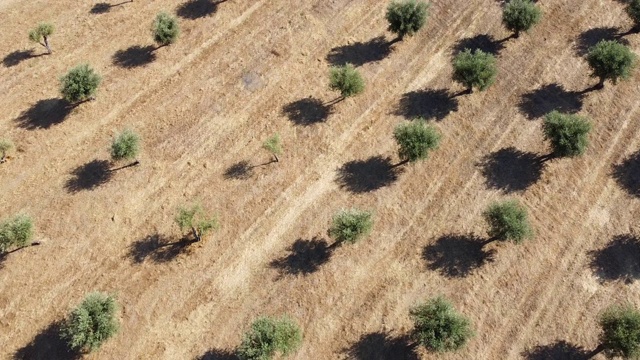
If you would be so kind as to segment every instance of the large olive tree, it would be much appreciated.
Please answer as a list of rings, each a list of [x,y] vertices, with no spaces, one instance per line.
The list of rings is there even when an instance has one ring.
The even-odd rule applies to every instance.
[[[387,6],[386,18],[389,24],[388,30],[396,34],[401,41],[405,36],[411,36],[423,27],[426,23],[428,15],[429,4],[423,1],[409,0],[401,0],[397,1],[393,1]]]

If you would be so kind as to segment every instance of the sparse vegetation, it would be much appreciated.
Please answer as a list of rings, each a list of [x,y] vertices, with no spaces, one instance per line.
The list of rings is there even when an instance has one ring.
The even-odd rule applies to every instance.
[[[396,34],[400,40],[407,36],[412,36],[426,24],[428,14],[429,4],[425,2],[413,0],[400,0],[396,1],[392,1],[387,8],[386,17],[389,24],[388,30]]]
[[[106,294],[96,292],[89,294],[77,308],[73,310],[65,321],[61,329],[61,338],[65,340],[70,348],[76,351],[86,352],[90,352],[99,348],[102,344],[116,333],[118,329],[118,322],[116,315],[117,304],[114,298]]]
[[[467,92],[471,93],[474,87],[483,92],[494,83],[497,75],[497,69],[495,57],[492,54],[486,53],[479,49],[472,52],[470,49],[466,49],[454,58],[453,63],[453,80],[461,84],[467,88]]]
[[[545,138],[550,142],[553,150],[553,155],[564,157],[574,157],[583,154],[587,147],[588,143],[588,135],[592,126],[586,118],[573,114],[564,114],[557,111],[553,111],[545,116],[543,128]]]
[[[423,119],[417,119],[409,123],[398,125],[394,131],[394,137],[399,147],[398,153],[401,160],[400,164],[426,159],[430,151],[437,149],[440,142],[441,136],[436,128],[427,124]]]
[[[13,144],[10,140],[6,139],[0,139],[0,164],[5,162],[7,158],[8,154],[8,152],[12,150],[13,148]]]
[[[71,103],[76,103],[85,101],[94,97],[102,78],[87,64],[82,64],[72,69],[60,79],[60,90],[64,99]]]
[[[262,317],[253,322],[249,331],[246,332],[241,344],[236,351],[237,356],[242,360],[266,360],[273,359],[278,353],[283,357],[292,353],[298,349],[302,342],[302,332],[296,323],[285,316],[280,318],[270,317]]]
[[[592,76],[599,78],[598,86],[603,87],[606,80],[610,80],[615,84],[621,79],[626,79],[630,76],[631,70],[636,66],[636,55],[626,46],[614,40],[602,40],[589,50],[587,57],[587,61],[592,71]]]
[[[113,161],[130,160],[135,159],[138,154],[140,150],[140,137],[136,133],[128,129],[126,129],[114,139],[111,146],[111,156]],[[140,162],[136,160],[133,164],[137,164]]]
[[[179,35],[180,31],[177,19],[165,12],[160,12],[162,13],[157,14],[152,26],[152,32],[154,40],[160,46],[166,46],[171,44],[175,42]]]
[[[483,216],[489,227],[488,233],[491,238],[489,241],[497,240],[506,241],[512,241],[516,243],[520,243],[526,239],[533,236],[533,231],[528,219],[527,209],[515,200],[505,200],[507,201],[497,202],[492,204],[483,212]]]
[[[37,43],[41,45],[47,49],[48,54],[51,54],[52,52],[49,42],[49,37],[53,34],[54,28],[52,24],[48,23],[40,23],[37,27],[29,32],[29,39],[33,42]]]
[[[282,152],[282,148],[281,141],[279,134],[274,134],[274,135],[268,138],[263,144],[263,148],[270,152],[274,157],[274,162],[279,162],[278,154],[279,156]]]
[[[605,351],[608,357],[621,357],[625,359],[636,359],[640,357],[640,312],[631,306],[614,306],[607,309],[601,314],[599,322],[602,330],[600,337],[601,345],[593,352]]]
[[[175,221],[183,232],[189,231],[193,237],[193,241],[200,241],[207,233],[220,227],[216,216],[207,216],[203,209],[200,205],[194,205],[188,208],[184,208],[182,207],[178,209],[178,213],[175,218]]]
[[[529,30],[539,22],[541,17],[541,10],[535,3],[530,0],[510,0],[503,9],[503,24],[508,30],[514,32],[514,36],[518,38],[521,32],[525,32]]]
[[[355,209],[350,209],[348,210],[341,210],[333,216],[332,223],[328,233],[335,240],[337,244],[348,243],[354,243],[366,236],[371,232],[373,225],[373,216],[372,212]]]
[[[457,313],[449,301],[442,297],[436,297],[423,304],[411,309],[410,314],[413,320],[414,324],[413,336],[416,342],[429,350],[439,352],[445,352],[458,350],[464,347],[469,340],[474,334],[469,320],[462,315]]]
[[[356,95],[364,91],[364,80],[358,71],[350,64],[343,65],[345,66],[332,67],[330,71],[330,89],[340,91],[342,99]]]
[[[30,245],[33,237],[33,222],[30,216],[24,215],[17,215],[0,223],[0,254],[4,253],[12,248],[19,248]]]

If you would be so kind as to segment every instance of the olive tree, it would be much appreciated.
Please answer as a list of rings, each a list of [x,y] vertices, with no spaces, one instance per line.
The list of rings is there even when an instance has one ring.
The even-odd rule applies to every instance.
[[[17,215],[0,223],[0,254],[7,252],[11,248],[21,248],[30,245],[33,237],[34,228],[32,218],[26,215]]]
[[[371,232],[373,225],[373,214],[370,212],[357,209],[350,209],[346,210],[342,210],[335,214],[332,219],[332,224],[327,233],[334,239],[336,244],[349,243],[354,243],[366,236]]]
[[[387,6],[386,19],[389,23],[388,30],[396,34],[401,41],[406,35],[411,36],[423,27],[426,23],[428,15],[429,4],[425,2],[413,0],[401,0],[397,1],[393,1]]]
[[[633,359],[640,358],[640,312],[631,306],[613,306],[607,309],[601,314],[599,322],[602,331],[600,335],[600,345],[594,350],[593,355],[603,351],[610,357],[621,357],[627,359]]]
[[[115,300],[112,296],[102,293],[96,292],[88,295],[78,307],[72,311],[62,325],[60,334],[62,339],[65,340],[70,348],[76,351],[85,352],[90,352],[99,348],[102,344],[116,333],[119,327],[116,315],[117,305]]]
[[[483,216],[489,227],[488,233],[490,237],[487,243],[495,240],[508,241],[512,241],[516,243],[520,243],[524,240],[533,236],[533,231],[528,219],[527,209],[515,200],[505,200],[507,201],[497,202],[492,204],[483,212]]]
[[[219,228],[219,223],[216,216],[208,217],[200,205],[194,205],[187,208],[181,207],[178,209],[178,213],[175,218],[175,221],[183,232],[189,231],[193,237],[193,241],[196,242],[200,241],[206,234],[212,230]]]
[[[364,91],[364,81],[362,77],[352,64],[347,64],[343,66],[332,67],[330,70],[330,89],[340,91],[341,95],[340,100],[356,95]]]
[[[279,162],[279,158],[278,157],[282,152],[282,147],[281,140],[279,134],[277,134],[277,133],[267,139],[263,144],[263,148],[270,152],[274,157],[274,162]]]
[[[529,30],[540,21],[541,15],[541,11],[539,7],[530,0],[510,0],[503,9],[503,15],[502,20],[504,25],[508,30],[513,32],[515,39],[519,37],[521,32],[525,32]]]
[[[82,64],[70,70],[67,74],[60,78],[60,90],[64,99],[73,104],[76,104],[94,98],[98,87],[101,82],[101,77],[87,64]]]
[[[294,321],[284,316],[279,318],[271,317],[261,317],[253,322],[250,329],[245,333],[241,344],[236,350],[236,355],[242,360],[268,360],[273,358],[278,354],[282,357],[286,356],[297,350],[300,346],[302,342],[302,333],[299,327]]]
[[[627,3],[626,10],[627,13],[633,21],[634,23],[634,29],[632,29],[636,31],[640,30],[640,0],[632,0]]]
[[[411,309],[410,314],[414,322],[413,337],[417,343],[432,351],[441,352],[454,351],[463,348],[469,340],[475,334],[471,328],[471,322],[464,316],[456,312],[450,302],[442,297],[437,297]]]
[[[470,49],[466,49],[453,58],[453,80],[461,84],[466,87],[468,93],[472,93],[474,87],[481,91],[485,90],[494,83],[497,75],[496,59],[492,54],[486,53],[479,49],[472,52]]]
[[[441,139],[441,135],[436,128],[427,124],[423,119],[417,119],[406,124],[398,125],[394,130],[393,135],[399,147],[398,153],[401,161],[398,165],[425,159],[427,158],[430,151],[438,148]]]
[[[636,64],[636,55],[626,46],[614,40],[602,40],[594,46],[590,48],[587,57],[587,61],[592,71],[591,76],[599,78],[598,87],[603,87],[606,80],[611,80],[615,85],[621,79],[627,79]]]
[[[584,153],[588,145],[588,135],[591,129],[591,124],[587,119],[578,115],[561,113],[557,111],[552,111],[546,115],[543,125],[544,138],[549,141],[552,147],[552,152],[547,158],[554,156],[567,157],[573,157],[578,156]]]
[[[114,139],[111,146],[111,156],[113,161],[132,160],[136,158],[140,150],[140,137],[136,133],[128,129],[126,129]],[[127,166],[134,166],[139,164],[137,158],[135,161]]]
[[[52,24],[48,23],[39,23],[38,26],[29,32],[29,38],[31,41],[39,44],[46,48],[49,54],[53,53],[52,52],[49,42],[49,37],[53,34],[54,28]]]
[[[6,139],[0,139],[0,163],[4,163],[7,159],[8,153],[13,147],[13,143],[10,140]]]
[[[180,31],[177,19],[169,14],[165,12],[160,12],[156,17],[152,25],[152,34],[155,42],[158,43],[159,47],[166,46],[173,43],[177,40]]]

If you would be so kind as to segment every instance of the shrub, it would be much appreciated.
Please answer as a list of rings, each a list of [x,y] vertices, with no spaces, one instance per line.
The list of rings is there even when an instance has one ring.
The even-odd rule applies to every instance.
[[[98,292],[89,294],[77,308],[73,310],[65,321],[61,328],[61,338],[66,341],[69,347],[75,351],[90,352],[99,348],[102,344],[116,333],[118,329],[118,321],[115,316],[117,306],[114,298],[108,295]]]
[[[364,91],[364,81],[360,74],[350,63],[343,66],[332,67],[330,71],[330,89],[340,91],[342,98],[351,97]]]
[[[481,50],[477,49],[473,52],[469,49],[466,49],[454,58],[453,63],[453,80],[465,86],[470,94],[475,86],[481,91],[485,90],[495,82],[497,71],[496,61],[494,56]]]
[[[135,158],[138,154],[140,149],[140,137],[134,132],[128,129],[126,129],[113,140],[111,147],[111,156],[114,161],[126,160],[130,160]]]
[[[180,31],[178,23],[176,18],[164,12],[160,12],[162,13],[157,14],[152,26],[152,32],[154,40],[157,43],[161,46],[165,46],[173,43],[177,40]]]
[[[626,46],[614,40],[602,40],[590,49],[587,55],[587,61],[592,71],[592,76],[599,78],[599,86],[603,86],[606,80],[611,80],[615,85],[619,79],[627,79],[630,75],[631,71],[636,64],[636,55]]]
[[[0,139],[0,163],[2,163],[6,160],[7,154],[13,147],[13,143],[10,140],[6,139]]]
[[[200,241],[202,237],[212,230],[219,228],[219,223],[216,216],[207,217],[204,211],[200,205],[194,205],[189,208],[180,207],[176,216],[175,221],[183,232],[188,231],[193,235],[195,241]]]
[[[28,215],[18,215],[0,223],[0,255],[12,247],[20,248],[29,245],[33,237],[33,221]]]
[[[274,157],[275,161],[275,162],[279,162],[278,154],[279,156],[282,152],[282,148],[281,141],[279,134],[274,134],[273,136],[268,138],[263,144],[263,148],[270,152]]]
[[[600,338],[601,344],[599,348],[604,349],[606,354],[612,358],[617,356],[629,359],[634,359],[640,357],[640,312],[630,306],[613,306],[604,311],[600,317],[600,324],[602,331]]]
[[[236,351],[237,356],[242,360],[265,360],[272,359],[278,353],[285,356],[297,350],[301,344],[302,340],[302,333],[297,324],[286,316],[280,318],[266,317],[262,317],[253,322],[249,331],[245,333],[241,344]]]
[[[399,156],[401,160],[401,164],[409,162],[413,162],[427,158],[430,151],[438,148],[440,142],[441,136],[434,126],[428,125],[423,119],[417,119],[409,123],[398,125],[395,129],[393,135],[399,147]]]
[[[102,78],[87,64],[81,64],[71,70],[60,79],[61,86],[60,90],[65,100],[69,101],[71,103],[75,103],[84,101],[94,97]]]
[[[525,239],[533,236],[533,231],[528,220],[527,210],[515,200],[509,200],[501,202],[493,203],[483,212],[483,216],[490,228],[488,232],[492,240],[512,241],[516,243],[520,243]]]
[[[388,30],[398,35],[400,39],[404,38],[407,35],[411,36],[425,25],[428,15],[429,4],[422,2],[416,2],[416,0],[401,0],[399,1],[392,1],[387,8],[386,17],[389,24]]]
[[[626,9],[627,13],[633,21],[635,26],[636,32],[640,26],[640,0],[632,0],[627,3]]]
[[[573,157],[583,154],[587,147],[588,143],[588,134],[592,126],[587,119],[578,115],[561,113],[557,111],[553,111],[546,115],[543,126],[544,137],[550,142],[553,149],[553,154],[558,156],[567,157]]]
[[[53,53],[52,52],[48,40],[49,36],[53,35],[54,28],[52,24],[48,23],[40,23],[37,27],[29,32],[29,38],[31,41],[39,44],[46,48],[49,54]]]
[[[539,7],[530,0],[510,0],[503,9],[503,24],[508,30],[514,32],[515,38],[519,37],[521,31],[525,31],[526,32],[539,22],[541,17],[541,12]]]
[[[343,210],[334,215],[332,221],[332,225],[328,231],[329,235],[335,239],[336,243],[354,243],[366,236],[370,233],[373,226],[373,217],[371,212],[354,209]]]
[[[411,309],[410,314],[414,322],[413,337],[419,344],[430,350],[439,352],[454,351],[462,348],[474,334],[469,320],[465,317],[457,313],[449,301],[442,297],[436,297],[423,304]]]

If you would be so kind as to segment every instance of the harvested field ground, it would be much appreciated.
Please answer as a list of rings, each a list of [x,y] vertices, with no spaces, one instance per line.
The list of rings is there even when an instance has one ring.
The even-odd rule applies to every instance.
[[[304,343],[293,359],[548,359],[591,351],[597,344],[597,314],[610,304],[627,301],[640,306],[639,258],[640,174],[640,70],[628,81],[583,94],[579,93],[595,84],[581,54],[598,39],[632,27],[620,2],[609,0],[539,0],[545,18],[531,33],[499,44],[509,34],[502,28],[500,2],[491,0],[432,0],[430,22],[415,36],[387,47],[380,37],[391,41],[384,18],[386,0],[230,0],[215,5],[202,0],[195,6],[168,0],[137,1],[101,9],[90,2],[1,0],[0,133],[18,145],[12,159],[0,166],[2,218],[22,211],[34,216],[41,245],[10,253],[0,264],[0,358],[64,359],[54,325],[89,292],[99,290],[116,294],[120,305],[121,331],[87,359],[220,359],[240,342],[242,334],[257,316],[287,313],[304,329]],[[463,351],[439,356],[410,348],[405,337],[411,328],[408,308],[439,293],[450,298],[458,310],[470,317],[477,334]],[[594,121],[590,147],[583,158],[552,160],[540,168],[529,159],[549,151],[541,135],[541,116],[553,108],[587,115]],[[535,239],[518,246],[508,243],[477,247],[487,236],[481,213],[490,202],[507,197],[516,197],[528,207],[536,233]],[[499,78],[489,91],[448,99],[447,94],[464,90],[451,81],[451,54],[471,43],[498,53]],[[398,162],[392,128],[416,115],[426,115],[443,134],[442,146],[427,159],[396,172],[388,167]],[[376,224],[370,237],[354,245],[328,250],[327,227],[335,210],[354,206],[375,211]],[[222,229],[191,247],[157,245],[175,241],[181,236],[173,220],[176,208],[196,200],[220,215]],[[58,77],[81,62],[89,62],[104,78],[96,100],[70,110],[59,103]],[[124,128],[135,129],[145,140],[141,166],[104,174],[111,138]],[[358,66],[368,85],[364,93],[328,108],[321,105],[337,96],[328,90],[328,66],[348,60]],[[181,36],[176,44],[151,52],[150,22],[161,9],[180,14]],[[29,48],[39,55],[45,48],[28,43],[27,32],[40,20],[55,23],[51,56],[28,57]],[[252,167],[270,160],[261,143],[278,131],[286,148],[279,163]],[[640,34],[624,36],[635,52],[640,52]]]

